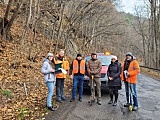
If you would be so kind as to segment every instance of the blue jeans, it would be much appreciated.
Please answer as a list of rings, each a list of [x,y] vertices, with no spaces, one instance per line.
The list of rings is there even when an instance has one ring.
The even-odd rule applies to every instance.
[[[125,83],[126,99],[128,104],[129,103],[132,104],[132,98],[133,100],[133,105],[138,107],[138,103],[136,89],[136,84],[130,84],[132,83],[128,84],[129,83],[125,81],[124,83]],[[129,94],[130,96],[130,101],[129,98]]]
[[[82,98],[83,90],[84,75],[74,75],[73,80],[72,94],[72,99],[75,99],[76,97],[77,87],[78,82],[79,84],[79,98],[80,100]]]
[[[54,92],[55,82],[47,82],[46,84],[48,88],[47,102],[47,106],[50,107],[52,106],[52,97]]]
[[[64,78],[56,78],[56,99],[60,101],[65,98],[64,93]]]

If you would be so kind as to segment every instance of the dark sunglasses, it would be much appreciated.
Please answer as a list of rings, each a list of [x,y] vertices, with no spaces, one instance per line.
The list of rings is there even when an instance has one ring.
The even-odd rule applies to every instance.
[[[110,60],[117,60],[113,58],[113,59]]]

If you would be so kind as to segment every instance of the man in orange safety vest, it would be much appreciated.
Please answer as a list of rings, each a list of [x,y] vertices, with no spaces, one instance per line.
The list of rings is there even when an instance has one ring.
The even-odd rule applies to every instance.
[[[82,102],[83,86],[84,78],[87,70],[85,69],[87,69],[86,65],[85,60],[82,59],[82,54],[77,54],[76,59],[74,59],[70,67],[70,71],[69,74],[71,79],[73,79],[72,95],[72,97],[70,101],[71,102],[75,101],[77,88],[77,84],[79,83],[79,99],[77,99],[81,102]]]

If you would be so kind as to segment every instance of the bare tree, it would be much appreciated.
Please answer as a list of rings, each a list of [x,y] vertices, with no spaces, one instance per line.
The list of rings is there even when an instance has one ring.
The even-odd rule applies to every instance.
[[[160,1],[156,0],[149,0],[147,5],[146,3],[145,5],[146,7],[148,11],[147,11],[149,16],[142,16],[138,11],[137,9],[138,23],[138,29],[135,28],[136,31],[142,36],[143,44],[143,52],[145,65],[151,67],[160,68],[160,36],[159,37],[160,29],[160,20],[159,16],[160,17],[159,13],[160,11],[159,7],[160,7],[159,3]],[[142,10],[141,11],[145,8],[143,7],[144,8],[141,7]]]
[[[22,0],[18,0],[15,2],[16,6],[15,7],[14,12],[9,20],[9,13],[11,8],[12,0],[9,0],[8,3],[4,17],[1,19],[0,20],[0,31],[1,35],[5,38],[3,39],[8,39],[6,38],[10,39],[11,36],[10,36],[9,32],[14,20],[15,20],[16,16],[17,17],[19,9],[22,3]]]

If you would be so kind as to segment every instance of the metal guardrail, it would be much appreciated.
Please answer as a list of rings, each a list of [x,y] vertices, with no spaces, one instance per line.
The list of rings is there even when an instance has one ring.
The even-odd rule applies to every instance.
[[[149,67],[140,65],[140,67],[145,68],[152,69],[150,70],[160,71],[160,69]]]

